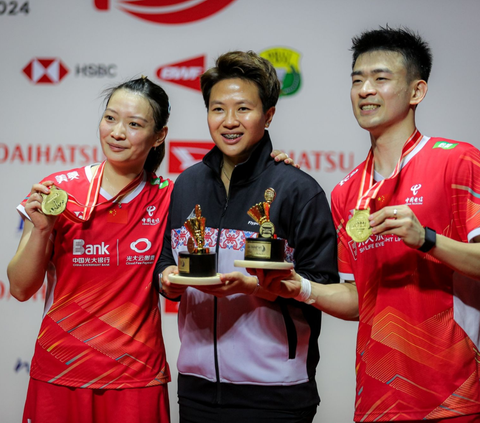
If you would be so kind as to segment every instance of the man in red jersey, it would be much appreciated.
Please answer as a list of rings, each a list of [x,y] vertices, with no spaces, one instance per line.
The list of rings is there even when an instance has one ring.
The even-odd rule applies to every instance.
[[[262,281],[263,286],[280,295],[307,302],[333,315],[346,319],[359,318],[357,345],[357,381],[355,421],[391,421],[459,423],[480,422],[480,243],[480,152],[470,144],[420,134],[415,125],[415,109],[425,97],[432,60],[429,45],[411,30],[386,27],[364,33],[353,39],[353,61],[351,99],[354,114],[360,126],[370,133],[371,149],[366,160],[337,185],[332,194],[332,211],[338,235],[339,275],[348,283],[327,285],[313,284],[297,275],[287,281]]]

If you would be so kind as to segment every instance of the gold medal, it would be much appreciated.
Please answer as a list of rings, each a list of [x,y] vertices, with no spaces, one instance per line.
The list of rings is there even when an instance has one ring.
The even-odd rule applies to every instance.
[[[372,233],[371,227],[369,222],[368,217],[370,213],[370,209],[359,210],[355,209],[353,215],[347,223],[346,228],[347,234],[356,242],[364,242],[369,238]]]
[[[58,189],[54,184],[50,188],[50,194],[40,194],[43,198],[42,205],[42,212],[46,215],[58,215],[62,213],[66,208],[67,203],[68,199],[68,194],[64,190]]]

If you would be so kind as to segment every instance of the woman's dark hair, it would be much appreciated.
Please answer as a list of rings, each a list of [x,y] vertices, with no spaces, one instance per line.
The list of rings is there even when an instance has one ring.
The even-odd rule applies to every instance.
[[[238,78],[255,83],[258,88],[264,112],[276,105],[279,97],[281,86],[275,69],[269,61],[263,58],[252,51],[233,51],[221,55],[216,61],[216,66],[206,71],[201,77],[201,88],[205,104],[208,110],[211,91],[214,85],[223,80],[227,79]]]
[[[109,89],[104,92],[105,100],[107,106],[113,94],[120,90],[125,90],[140,94],[147,99],[152,108],[155,125],[154,130],[156,132],[160,131],[167,124],[170,114],[170,108],[168,96],[164,90],[158,85],[152,82],[146,77],[130,80],[115,87]],[[149,172],[155,172],[162,162],[165,155],[165,142],[157,147],[150,150],[144,165],[144,169]]]

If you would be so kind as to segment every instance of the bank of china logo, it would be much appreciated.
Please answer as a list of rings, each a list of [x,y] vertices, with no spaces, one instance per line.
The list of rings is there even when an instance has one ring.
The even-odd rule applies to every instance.
[[[189,167],[197,163],[203,159],[204,155],[213,148],[214,144],[213,142],[203,142],[181,141],[171,141],[169,144],[169,160],[168,173],[173,174],[179,174]]]
[[[114,0],[117,8],[126,13],[137,18],[154,23],[174,25],[190,23],[204,19],[217,13],[236,0]],[[97,10],[106,11],[110,9],[111,0],[94,0],[94,5]]]
[[[157,68],[156,75],[160,80],[165,81],[186,87],[197,91],[201,91],[200,82],[200,77],[205,70],[205,63],[206,59],[205,55],[170,64]]]
[[[259,53],[261,57],[265,58],[271,62],[277,71],[277,75],[281,83],[281,96],[288,96],[297,93],[301,86],[300,60],[301,54],[289,48],[283,47],[278,47],[265,50]]]
[[[59,58],[34,58],[23,68],[23,72],[34,84],[57,84],[68,74],[68,70]]]

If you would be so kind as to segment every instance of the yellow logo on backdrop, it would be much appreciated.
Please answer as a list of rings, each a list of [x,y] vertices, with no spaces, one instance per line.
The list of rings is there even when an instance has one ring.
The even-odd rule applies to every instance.
[[[286,96],[295,94],[300,89],[301,85],[300,60],[301,54],[289,48],[283,47],[277,47],[275,48],[267,49],[259,53],[260,56],[270,61],[276,69],[278,77],[281,83],[281,96]]]

